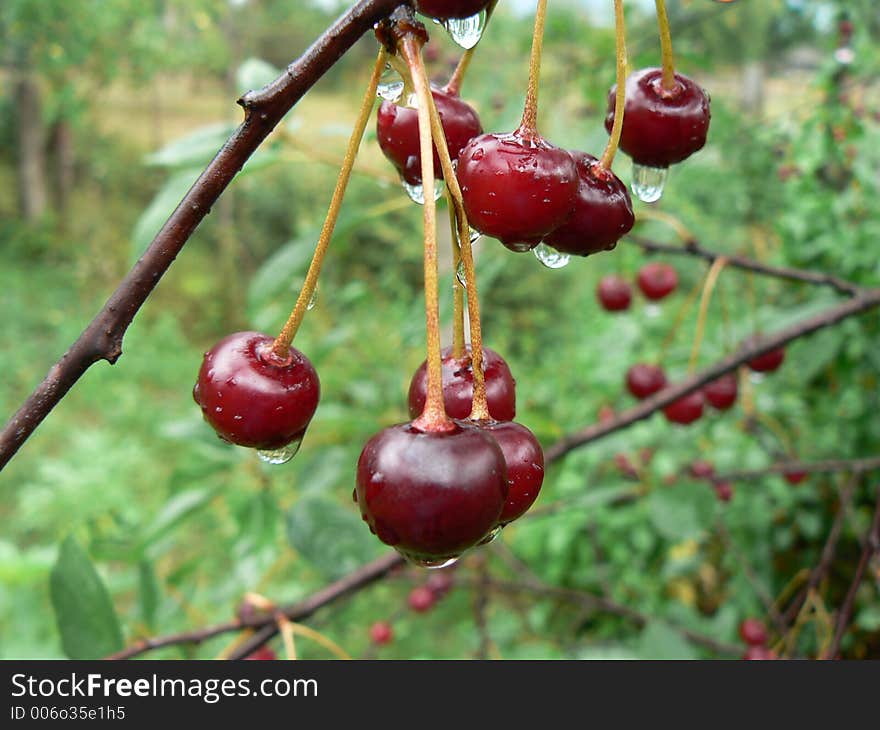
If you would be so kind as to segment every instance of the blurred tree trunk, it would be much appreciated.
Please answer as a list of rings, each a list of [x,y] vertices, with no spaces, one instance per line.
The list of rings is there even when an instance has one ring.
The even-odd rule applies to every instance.
[[[17,179],[20,203],[20,213],[26,221],[35,221],[44,215],[48,201],[46,178],[45,131],[42,115],[42,102],[40,89],[36,76],[24,70],[19,77],[15,85],[17,143],[18,151]]]
[[[72,126],[69,120],[63,118],[56,121],[51,130],[50,141],[52,168],[53,189],[55,194],[55,207],[61,217],[62,225],[66,217],[70,195],[73,189],[74,181],[75,157],[74,151]]]

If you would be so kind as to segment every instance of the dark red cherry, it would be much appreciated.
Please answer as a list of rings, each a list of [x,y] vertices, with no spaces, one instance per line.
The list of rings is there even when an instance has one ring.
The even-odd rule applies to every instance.
[[[377,117],[377,137],[381,150],[408,184],[417,185],[421,183],[421,160],[417,109],[401,106],[389,101],[381,103]],[[458,96],[433,87],[432,94],[442,122],[451,158],[455,160],[461,150],[473,137],[482,134],[482,127],[476,111]],[[437,179],[444,178],[439,157],[435,146],[434,151],[434,172]]]
[[[453,358],[451,346],[442,351],[442,377],[444,401],[447,414],[452,418],[465,419],[471,414],[473,393],[473,373],[469,344],[466,348],[466,356],[461,359]],[[483,348],[483,366],[489,411],[492,418],[501,421],[509,421],[515,417],[515,381],[505,360],[491,349]],[[408,399],[410,418],[416,418],[421,414],[425,404],[427,388],[427,367],[424,361],[414,375],[410,385]]]
[[[662,367],[643,363],[630,366],[626,374],[626,384],[629,391],[637,399],[642,400],[659,391],[668,383]]]
[[[369,633],[371,642],[376,645],[385,645],[390,643],[393,641],[394,635],[393,628],[388,622],[382,621],[378,621],[371,625]]]
[[[689,468],[689,472],[694,478],[703,479],[710,479],[715,473],[715,466],[710,462],[702,460],[697,460],[692,463]]]
[[[428,17],[444,20],[451,18],[468,18],[486,9],[492,0],[416,0],[415,5],[417,11]]]
[[[740,624],[738,630],[739,635],[744,642],[751,646],[762,646],[766,645],[768,637],[765,625],[759,620],[755,618],[746,618]]]
[[[685,425],[689,424],[699,419],[703,413],[704,399],[701,391],[698,390],[685,396],[674,402],[664,408],[664,414],[669,421],[675,423]]]
[[[782,474],[786,482],[792,485],[796,485],[804,481],[807,477],[809,473],[802,471],[787,471]]]
[[[382,542],[392,546],[412,562],[428,566],[454,559],[481,540],[496,525],[507,498],[508,487],[504,455],[494,438],[480,428],[456,421],[451,431],[424,432],[407,423],[386,428],[371,438],[360,455],[357,472],[357,494],[360,510],[371,529]]]
[[[412,589],[408,596],[407,602],[410,608],[415,611],[421,613],[429,611],[435,604],[437,599],[435,595],[431,590],[424,586],[419,586]]]
[[[596,294],[597,298],[604,309],[608,311],[623,311],[629,309],[632,298],[632,292],[629,283],[621,277],[614,275],[610,275],[602,278],[597,285]]]
[[[577,165],[579,183],[572,213],[567,220],[545,237],[544,242],[561,252],[573,255],[585,256],[615,248],[618,241],[632,229],[635,221],[630,195],[624,183],[609,170],[603,168],[595,157],[584,152],[572,151],[571,155]]]
[[[747,362],[749,368],[756,372],[771,372],[777,370],[781,365],[785,358],[785,348],[778,348],[756,357]]]
[[[651,262],[642,267],[638,273],[637,282],[640,289],[647,299],[655,301],[663,299],[675,290],[678,284],[678,277],[675,269],[668,264],[660,262]]]
[[[764,646],[753,645],[748,647],[742,658],[745,660],[777,660],[778,658],[775,652]]]
[[[498,239],[507,247],[516,251],[526,251],[537,245],[542,238],[561,225],[572,212],[578,187],[578,173],[576,164],[568,152],[553,145],[538,135],[518,130],[510,134],[488,134],[475,137],[459,154],[457,171],[469,223],[481,233]]]
[[[276,653],[270,647],[263,645],[250,654],[245,657],[246,660],[275,660],[278,658]]]
[[[490,423],[482,426],[496,441],[501,448],[506,463],[508,483],[508,495],[498,523],[503,526],[523,515],[535,501],[540,491],[544,477],[544,457],[542,448],[536,438],[529,429],[522,425],[511,421]]]
[[[302,438],[318,405],[320,390],[318,375],[310,362],[299,350],[291,347],[287,359],[281,360],[272,352],[273,337],[257,332],[238,332],[223,339],[205,354],[193,393],[194,400],[201,408],[205,418],[221,438],[238,445],[267,450],[278,449]]]
[[[704,395],[707,402],[714,408],[721,410],[726,410],[733,406],[736,401],[738,394],[738,381],[735,373],[728,373],[709,383],[703,389]]]
[[[732,499],[734,490],[732,484],[726,481],[721,481],[713,484],[716,495],[719,500],[723,502],[728,502]]]
[[[662,68],[646,68],[632,73],[626,80],[626,98],[620,148],[638,164],[649,167],[664,168],[684,160],[704,146],[710,122],[710,100],[708,94],[692,80],[682,74],[675,74],[676,86],[671,91],[662,88]],[[613,126],[616,86],[610,90],[608,111],[605,124],[609,134]]]

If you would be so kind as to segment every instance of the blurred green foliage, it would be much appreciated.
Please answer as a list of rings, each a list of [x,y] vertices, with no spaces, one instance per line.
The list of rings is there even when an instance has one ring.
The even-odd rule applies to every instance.
[[[374,44],[366,38],[294,111],[237,178],[130,328],[120,363],[93,367],[0,475],[0,657],[95,656],[144,635],[178,631],[230,618],[247,590],[281,601],[297,600],[381,553],[349,500],[360,446],[380,427],[405,420],[408,378],[424,357],[420,214],[392,179],[369,131],[322,278],[319,299],[296,340],[321,374],[323,399],[299,456],[283,468],[262,465],[249,453],[219,442],[189,397],[203,350],[234,329],[279,330],[296,298],[335,178],[334,160],[340,160]],[[500,545],[482,551],[495,578],[522,581],[526,570],[552,586],[598,593],[645,616],[645,624],[544,596],[493,594],[486,619],[494,655],[510,658],[691,658],[713,655],[682,637],[681,627],[733,644],[740,619],[768,614],[762,596],[780,597],[816,562],[835,512],[841,477],[815,475],[795,489],[776,476],[737,485],[729,505],[685,472],[695,458],[710,459],[719,471],[763,467],[780,457],[851,458],[878,453],[880,332],[876,312],[791,345],[784,368],[759,383],[742,380],[747,392],[733,411],[674,429],[660,415],[574,453],[552,467],[533,514],[507,528]],[[24,59],[40,72],[51,111],[63,96],[76,100],[77,189],[69,212],[27,225],[17,218],[14,196],[15,128],[11,72],[0,74],[0,301],[3,313],[0,412],[10,414],[88,321],[235,125],[234,95],[264,83],[311,41],[330,19],[320,10],[264,0],[239,7],[214,2],[76,3],[6,0],[0,8],[0,33],[13,66]],[[760,4],[673,3],[680,66],[714,91],[711,139],[705,150],[673,171],[660,210],[677,218],[710,248],[778,263],[827,270],[870,286],[880,282],[878,38],[869,3],[847,3],[856,25],[851,66],[833,60],[837,31],[813,22],[835,3],[766,3],[760,21],[746,18]],[[688,293],[702,289],[705,264],[676,257],[682,287],[653,317],[639,300],[629,312],[613,316],[600,311],[593,294],[598,277],[613,272],[632,278],[646,257],[632,244],[554,272],[485,239],[477,245],[486,342],[506,357],[518,381],[518,417],[546,444],[595,420],[601,407],[627,408],[622,375],[632,362],[661,360],[672,379],[686,374],[697,314]],[[309,623],[357,656],[373,656],[366,631],[373,620],[393,619],[396,639],[379,657],[425,658],[473,656],[480,644],[469,582],[481,566],[473,557],[457,569],[458,587],[429,615],[407,613],[404,596],[425,574],[405,571],[318,615]],[[541,129],[559,145],[600,153],[607,139],[601,122],[613,72],[613,35],[572,4],[550,12],[542,89]],[[727,271],[722,276],[709,310],[699,362],[707,365],[755,330],[773,330],[830,304],[835,297],[820,289]],[[490,131],[512,129],[521,115],[531,29],[528,21],[504,12],[503,3],[478,51],[464,89]],[[875,479],[859,485],[834,568],[790,649],[810,657],[828,640],[828,614],[841,603],[870,517]],[[775,65],[763,118],[742,113],[735,86],[742,45],[756,26],[766,29],[749,51]],[[856,657],[880,655],[878,584],[866,579],[844,653]],[[630,13],[630,56],[635,65],[658,63],[653,19]],[[442,78],[456,61],[457,52],[439,29],[432,29],[433,71]],[[789,79],[781,48],[806,48],[819,65]],[[165,657],[216,657],[228,638],[156,653]],[[673,242],[672,229],[646,217],[638,232]],[[627,479],[614,463],[620,453],[637,465],[638,480]],[[214,100],[187,115],[185,89]],[[174,89],[172,103],[150,106],[162,83]],[[302,657],[327,657],[322,647],[300,639]],[[747,430],[743,401],[751,403],[759,426]],[[629,162],[620,155],[615,169],[627,179]]]

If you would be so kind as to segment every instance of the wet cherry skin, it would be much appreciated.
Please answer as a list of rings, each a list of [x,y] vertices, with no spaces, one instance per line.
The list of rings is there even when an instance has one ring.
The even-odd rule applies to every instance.
[[[393,628],[388,622],[382,621],[376,621],[370,628],[369,634],[371,642],[376,645],[385,645],[390,643],[393,641],[394,635]]]
[[[747,644],[751,646],[762,646],[766,645],[768,637],[766,627],[759,619],[753,618],[747,618],[742,621],[738,628],[738,632],[741,639]]]
[[[668,383],[662,367],[644,363],[639,363],[630,367],[626,374],[626,382],[627,388],[632,395],[640,400],[647,398],[662,389]]]
[[[595,157],[584,152],[572,151],[571,155],[577,166],[579,183],[572,213],[564,222],[545,237],[544,243],[564,253],[583,256],[614,249],[618,241],[632,229],[635,221],[630,195],[626,185],[609,170],[603,168]]]
[[[377,137],[381,150],[408,184],[417,185],[421,183],[421,159],[417,109],[401,106],[385,100],[380,106],[377,117]],[[482,126],[476,111],[459,97],[437,88],[432,88],[432,93],[444,130],[451,158],[455,160],[463,147],[475,136],[482,134]],[[444,178],[439,157],[435,146],[434,151],[434,174],[437,179]]]
[[[671,422],[683,425],[689,424],[699,419],[703,413],[704,403],[704,399],[702,391],[698,390],[685,396],[665,407],[663,411],[667,419]]]
[[[504,455],[493,437],[476,427],[457,420],[449,431],[424,432],[407,423],[386,428],[371,438],[363,449],[358,462],[356,495],[363,518],[381,541],[395,548],[411,561],[421,563],[437,562],[456,557],[480,541],[497,523],[507,498],[508,488]]]
[[[675,269],[668,264],[661,262],[652,262],[643,266],[638,273],[637,282],[640,289],[647,299],[654,301],[663,299],[675,290],[678,284],[678,277]]]
[[[626,98],[620,148],[638,164],[661,169],[686,159],[705,145],[711,116],[709,96],[697,83],[682,74],[675,73],[676,87],[669,91],[662,88],[662,68],[644,68],[633,73],[626,79]],[[616,87],[610,90],[608,110],[605,122],[606,129],[610,134],[614,118]]]
[[[613,275],[609,275],[602,278],[597,285],[596,294],[598,300],[603,308],[607,311],[624,311],[630,308],[632,297],[632,291],[628,282],[620,276]]]
[[[320,395],[319,379],[310,361],[298,350],[291,348],[287,359],[281,362],[272,352],[273,338],[262,333],[246,331],[232,334],[221,340],[205,354],[193,392],[194,399],[201,408],[205,418],[221,438],[238,445],[262,449],[276,449],[302,438],[316,410]]]
[[[508,486],[508,495],[497,524],[503,526],[523,515],[532,505],[538,497],[544,478],[544,457],[542,448],[533,433],[523,425],[511,421],[480,424],[497,442],[504,456],[507,470]]]
[[[738,392],[738,381],[735,373],[728,373],[705,385],[703,389],[704,395],[707,403],[717,410],[726,410],[732,407],[737,400]]]
[[[451,346],[442,350],[442,377],[444,401],[447,414],[452,418],[465,419],[471,414],[473,393],[473,371],[469,345],[467,345],[465,358],[459,359],[453,358]],[[515,416],[515,381],[507,364],[502,357],[492,350],[483,348],[483,366],[489,411],[492,418],[501,421],[513,420]],[[408,396],[409,412],[411,419],[420,416],[425,404],[427,388],[427,367],[424,361],[412,378]]]
[[[513,251],[525,251],[535,247],[544,237],[563,223],[573,211],[579,182],[577,166],[568,152],[553,145],[538,135],[518,130],[510,134],[487,134],[476,137],[461,151],[458,160],[457,174],[469,223],[481,233],[496,238]]]
[[[779,348],[755,357],[747,363],[749,368],[756,372],[771,372],[777,370],[782,364],[785,358],[785,348]]]
[[[415,5],[418,12],[428,17],[444,20],[451,18],[463,19],[473,16],[487,8],[492,0],[416,0]]]

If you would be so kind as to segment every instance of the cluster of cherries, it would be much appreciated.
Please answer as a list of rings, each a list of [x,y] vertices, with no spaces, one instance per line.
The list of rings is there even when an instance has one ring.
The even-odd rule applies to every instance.
[[[660,262],[652,262],[645,265],[639,270],[636,281],[639,289],[648,301],[655,302],[660,301],[676,290],[678,283],[678,276],[676,271],[671,265]],[[632,302],[632,289],[627,281],[619,275],[609,275],[601,278],[597,286],[596,293],[597,298],[602,307],[607,311],[615,312],[628,310]]]
[[[767,646],[768,638],[768,634],[765,625],[760,620],[753,618],[747,618],[740,623],[738,631],[740,637],[747,647],[742,658],[746,660],[774,660],[778,659],[777,655]]]
[[[409,609],[418,614],[423,614],[432,610],[437,603],[449,593],[454,584],[453,574],[449,571],[440,571],[430,575],[424,584],[414,587],[407,596],[407,605]],[[373,623],[369,630],[370,641],[375,645],[380,646],[390,644],[394,639],[394,629],[390,620],[381,620]]]

